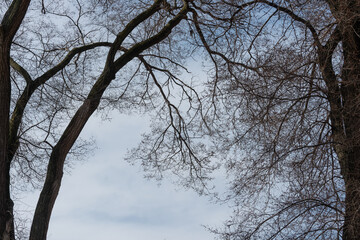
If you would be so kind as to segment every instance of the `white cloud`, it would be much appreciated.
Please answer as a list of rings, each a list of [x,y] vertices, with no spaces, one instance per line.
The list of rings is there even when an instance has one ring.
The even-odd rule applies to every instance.
[[[110,240],[114,239],[138,240],[142,239],[171,240],[207,240],[212,239],[213,235],[206,231],[201,225],[210,225],[219,224],[227,217],[228,208],[210,204],[206,198],[201,198],[193,192],[180,189],[176,191],[175,186],[165,180],[160,186],[156,182],[145,180],[141,171],[138,166],[131,166],[122,159],[127,149],[135,146],[140,141],[140,134],[146,130],[146,118],[132,117],[117,115],[109,122],[102,122],[94,117],[86,127],[83,136],[87,137],[91,135],[95,137],[99,148],[92,157],[83,163],[76,165],[69,176],[65,174],[59,196],[56,202],[49,229],[48,240],[78,240],[85,239],[90,240],[105,239]],[[29,198],[34,199],[33,194]]]

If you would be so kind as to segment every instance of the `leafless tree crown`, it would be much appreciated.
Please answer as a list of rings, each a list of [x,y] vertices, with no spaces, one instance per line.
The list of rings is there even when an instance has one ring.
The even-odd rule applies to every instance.
[[[359,239],[360,219],[360,129],[360,89],[360,3],[356,0],[237,0],[157,0],[151,1],[71,0],[65,1],[27,0],[4,1],[0,8],[0,144],[0,240],[15,239],[15,231],[18,239],[45,240],[53,207],[60,188],[64,167],[88,152],[92,141],[78,139],[83,127],[96,110],[105,113],[113,109],[128,112],[150,113],[152,117],[152,130],[128,156],[129,161],[140,161],[149,176],[161,178],[169,172],[179,177],[181,183],[203,194],[212,194],[211,184],[214,171],[224,167],[229,181],[229,191],[219,198],[235,204],[234,216],[220,229],[211,229],[223,239]],[[32,222],[29,237],[14,216],[13,203],[17,192],[36,187],[42,189]],[[190,62],[204,70],[191,72]]]

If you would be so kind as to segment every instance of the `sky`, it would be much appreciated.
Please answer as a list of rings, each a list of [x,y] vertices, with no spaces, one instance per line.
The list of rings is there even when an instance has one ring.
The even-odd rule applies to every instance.
[[[113,113],[111,121],[101,121],[100,117],[92,117],[86,126],[81,136],[86,139],[92,137],[96,139],[97,148],[89,158],[74,165],[70,172],[64,176],[59,195],[55,205],[49,227],[48,240],[79,240],[83,239],[92,240],[104,239],[111,240],[119,239],[134,240],[146,239],[153,240],[205,240],[214,239],[214,235],[206,230],[203,225],[214,227],[220,226],[229,214],[229,210],[227,206],[211,203],[208,198],[198,196],[193,190],[186,190],[179,186],[173,184],[167,178],[160,183],[153,180],[144,179],[144,173],[139,165],[132,166],[123,159],[127,150],[137,145],[141,138],[141,134],[147,130],[146,118],[135,115],[129,116]],[[22,201],[26,204],[26,209],[31,211],[34,207],[38,196],[38,192],[27,194]]]
[[[130,240],[205,240],[214,239],[214,235],[204,228],[204,225],[212,227],[220,226],[228,218],[230,210],[227,206],[211,203],[207,197],[201,197],[191,190],[186,190],[180,186],[175,185],[168,179],[164,179],[160,184],[154,180],[148,180],[143,177],[144,173],[139,165],[132,166],[123,159],[128,150],[137,146],[141,139],[141,133],[148,131],[148,122],[146,117],[137,115],[129,116],[114,112],[110,116],[112,121],[102,121],[100,116],[92,116],[80,136],[85,139],[95,138],[97,149],[84,161],[74,164],[70,172],[64,175],[59,195],[56,201],[50,222],[47,240],[96,240],[100,239],[115,240],[123,239]],[[26,193],[20,201],[21,205],[17,207],[20,214],[28,215],[30,220],[38,198],[39,192]],[[188,64],[197,70],[200,63]]]

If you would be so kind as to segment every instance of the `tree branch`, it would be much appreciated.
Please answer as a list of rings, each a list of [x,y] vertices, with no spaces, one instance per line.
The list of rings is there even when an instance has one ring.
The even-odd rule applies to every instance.
[[[11,42],[21,23],[27,11],[27,9],[31,1],[32,0],[13,0],[10,6],[6,12],[2,20],[1,24],[2,30],[3,28],[4,33],[6,33],[5,41],[8,46],[10,46]]]
[[[49,222],[53,207],[59,191],[62,177],[65,158],[88,120],[93,113],[97,108],[104,92],[114,78],[116,73],[125,65],[143,51],[165,39],[169,35],[171,31],[185,16],[188,10],[187,2],[184,2],[184,6],[178,14],[172,19],[168,23],[159,33],[146,40],[136,44],[126,52],[113,63],[111,63],[115,53],[120,48],[119,44],[124,36],[116,38],[108,54],[107,58],[109,62],[105,65],[102,73],[92,88],[86,99],[77,111],[64,131],[58,142],[54,147],[50,157],[46,179],[37,204],[31,228],[30,236],[30,240],[42,240],[46,239]],[[154,4],[150,9],[154,10]],[[128,28],[133,29],[135,25]],[[137,20],[143,19],[147,19],[142,17]],[[157,4],[161,1],[156,1]]]
[[[11,162],[16,151],[18,147],[18,139],[17,135],[22,119],[24,111],[32,95],[35,91],[37,89],[60,71],[65,68],[75,55],[80,54],[83,52],[99,47],[110,47],[113,45],[108,42],[100,42],[91,44],[72,49],[65,57],[61,62],[52,68],[47,71],[39,77],[32,81],[30,76],[28,72],[13,60],[11,60],[12,66],[18,72],[23,75],[26,80],[27,84],[25,88],[17,102],[13,112],[10,120],[9,139],[9,161]]]

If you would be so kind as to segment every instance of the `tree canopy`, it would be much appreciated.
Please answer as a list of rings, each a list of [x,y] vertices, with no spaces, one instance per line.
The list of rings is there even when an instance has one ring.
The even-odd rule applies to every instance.
[[[65,164],[86,153],[89,143],[78,138],[83,127],[94,112],[114,109],[152,113],[152,130],[128,156],[129,161],[140,161],[150,176],[161,178],[167,170],[178,176],[181,183],[203,194],[211,194],[212,173],[223,166],[229,180],[229,191],[220,199],[235,203],[234,216],[220,229],[210,230],[223,239],[359,239],[360,219],[360,135],[359,131],[360,112],[358,100],[360,96],[360,3],[356,0],[237,0],[158,0],[150,1],[70,0],[66,1],[26,0],[4,1],[0,9],[0,130],[0,239],[45,239],[53,207],[59,192]],[[29,236],[20,236],[15,230],[12,194],[28,184],[42,189],[33,218]],[[201,62],[207,79],[194,81],[186,65],[191,58]]]

